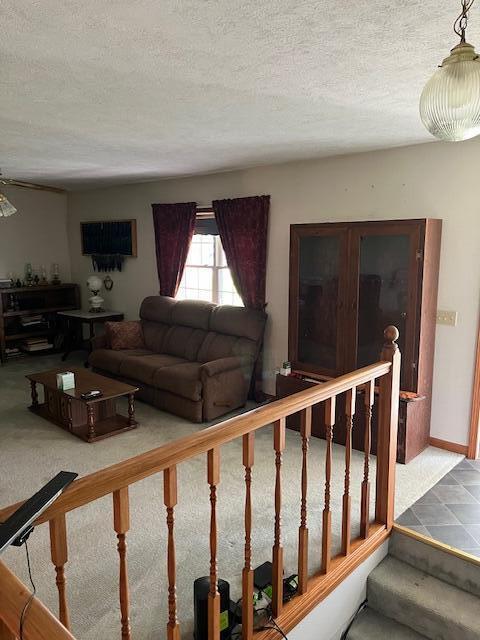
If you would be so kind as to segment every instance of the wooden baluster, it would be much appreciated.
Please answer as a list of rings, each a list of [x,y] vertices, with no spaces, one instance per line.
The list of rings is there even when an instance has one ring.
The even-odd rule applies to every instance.
[[[276,617],[280,614],[283,604],[283,548],[281,542],[281,477],[282,453],[285,447],[285,418],[282,418],[274,423],[274,442],[276,471],[275,486],[275,515],[274,536],[273,555],[272,598],[271,604],[273,616]]]
[[[17,636],[12,632],[10,630],[7,626],[6,623],[5,624],[1,618],[0,620],[0,640],[16,640]]]
[[[346,431],[345,454],[345,474],[342,517],[342,553],[349,556],[351,544],[351,508],[350,485],[351,454],[352,450],[352,441],[353,419],[355,411],[356,388],[355,387],[346,392]]]
[[[325,405],[326,446],[325,486],[325,498],[323,514],[322,541],[322,558],[321,569],[324,574],[328,573],[330,567],[331,557],[331,521],[330,498],[331,485],[332,457],[333,427],[335,423],[336,403],[336,399],[335,396],[326,400]]]
[[[59,603],[59,619],[66,628],[70,631],[70,622],[69,613],[66,595],[66,584],[64,567],[68,559],[68,555],[66,525],[66,520],[65,513],[49,521],[51,558],[55,567],[56,575],[56,583],[58,591]]]
[[[250,640],[253,636],[253,605],[254,575],[251,562],[252,551],[251,546],[252,512],[251,483],[252,467],[254,463],[254,437],[255,433],[253,431],[243,436],[243,464],[245,468],[245,484],[246,488],[245,501],[245,547],[244,551],[245,563],[242,574],[242,640]]]
[[[130,527],[129,504],[129,495],[128,486],[113,492],[114,529],[117,535],[118,542],[117,547],[119,558],[119,592],[121,619],[121,634],[122,640],[131,640],[131,635],[129,612],[129,598],[128,575],[126,553],[127,549],[126,534]]]
[[[374,379],[365,384],[364,391],[365,421],[364,454],[364,475],[361,490],[361,511],[360,536],[366,539],[369,534],[369,522],[370,518],[369,513],[370,491],[369,470],[369,464],[371,445],[371,436],[372,408],[374,401]]]
[[[379,391],[377,453],[376,502],[376,520],[385,524],[388,530],[392,529],[394,518],[395,479],[395,470],[397,446],[398,415],[399,397],[401,356],[396,341],[399,335],[397,328],[389,325],[384,331],[385,341],[381,356],[382,361],[391,361],[391,367],[390,372],[379,379]]]
[[[211,507],[210,530],[210,589],[208,599],[208,640],[219,640],[220,636],[220,596],[218,590],[217,559],[217,525],[216,516],[217,486],[220,481],[220,452],[218,448],[208,450],[208,482],[210,486],[210,499]]]
[[[301,502],[299,536],[298,569],[298,590],[300,594],[306,593],[308,580],[308,539],[307,516],[307,489],[308,485],[307,464],[309,441],[311,435],[312,413],[312,407],[307,407],[301,414],[302,459],[301,486],[302,495]]]
[[[164,470],[164,503],[166,507],[167,517],[166,519],[168,531],[167,554],[168,592],[168,609],[167,640],[180,640],[180,629],[177,617],[176,576],[176,561],[174,531],[174,507],[176,506],[178,498],[177,493],[177,471],[175,465]]]

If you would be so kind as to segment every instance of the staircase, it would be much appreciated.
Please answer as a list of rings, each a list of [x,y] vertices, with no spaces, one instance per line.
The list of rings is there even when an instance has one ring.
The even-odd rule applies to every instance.
[[[347,635],[348,640],[480,640],[480,562],[471,561],[453,554],[423,540],[413,538],[395,529],[390,539],[389,554],[368,577],[367,586],[368,605],[355,620]]]

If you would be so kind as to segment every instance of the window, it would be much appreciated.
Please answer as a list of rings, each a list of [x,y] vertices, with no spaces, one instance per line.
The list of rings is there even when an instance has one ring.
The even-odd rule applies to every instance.
[[[177,299],[194,299],[211,301],[217,304],[226,304],[238,306],[244,305],[233,283],[219,235],[212,235],[194,234],[187,259],[184,272],[177,295]]]

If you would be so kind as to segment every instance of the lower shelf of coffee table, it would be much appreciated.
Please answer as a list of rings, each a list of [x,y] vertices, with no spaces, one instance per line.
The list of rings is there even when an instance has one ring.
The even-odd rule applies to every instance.
[[[118,414],[109,417],[95,422],[95,431],[96,437],[88,439],[88,423],[77,425],[71,428],[60,419],[51,413],[46,404],[39,404],[35,407],[29,406],[30,411],[42,417],[72,434],[89,443],[98,441],[123,432],[135,429],[138,424],[136,421],[130,422],[128,417]]]

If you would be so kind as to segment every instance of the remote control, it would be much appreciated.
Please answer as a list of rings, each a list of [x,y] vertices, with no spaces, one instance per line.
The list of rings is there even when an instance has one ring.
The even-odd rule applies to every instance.
[[[100,397],[104,394],[99,390],[91,390],[81,394],[81,399],[86,400],[92,400]]]

